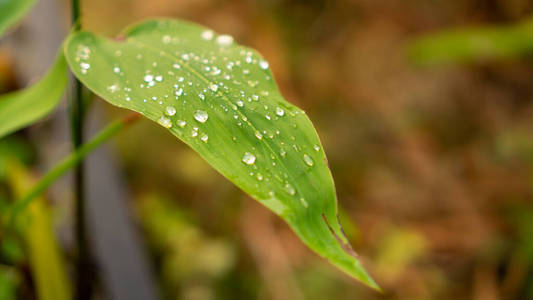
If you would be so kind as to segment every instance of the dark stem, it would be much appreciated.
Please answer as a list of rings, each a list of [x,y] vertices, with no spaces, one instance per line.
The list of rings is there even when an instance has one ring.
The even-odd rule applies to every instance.
[[[75,196],[74,211],[75,222],[74,229],[74,233],[76,244],[77,259],[76,262],[76,282],[75,299],[82,300],[90,299],[92,295],[92,274],[91,262],[87,237],[85,202],[84,169],[84,164],[82,160],[76,167],[74,171],[74,192]],[[79,80],[71,74],[72,86],[70,105],[71,137],[74,150],[76,151],[82,146],[84,139],[83,135],[84,113],[84,105],[82,95],[82,86]],[[72,0],[72,24],[75,31],[81,29],[80,11],[80,0]]]

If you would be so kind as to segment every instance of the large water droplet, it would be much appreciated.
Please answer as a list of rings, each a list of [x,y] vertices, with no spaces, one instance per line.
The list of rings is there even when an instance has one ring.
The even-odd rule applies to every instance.
[[[276,115],[281,116],[282,116],[286,113],[285,112],[282,108],[278,107],[276,107]]]
[[[304,162],[309,166],[313,166],[314,165],[314,161],[309,155],[305,154],[304,153],[303,158]]]
[[[148,82],[152,82],[154,80],[154,76],[149,74],[144,76],[144,81],[150,83]]]
[[[177,123],[178,126],[182,128],[186,126],[186,121],[180,120],[178,120]]]
[[[200,139],[204,142],[206,142],[207,144],[208,139],[208,135],[207,134],[203,134]]]
[[[262,59],[259,63],[259,67],[264,70],[268,69],[269,65],[269,63],[267,61],[263,60]]]
[[[172,116],[176,114],[176,109],[172,106],[167,106],[165,110],[165,112],[168,116]]]
[[[204,123],[208,120],[208,116],[207,112],[201,110],[197,110],[194,115],[194,118],[199,122]]]
[[[109,91],[112,93],[116,92],[117,90],[118,92],[118,86],[115,84],[113,85],[108,86],[107,90],[108,88],[108,92]]]
[[[242,160],[245,164],[252,165],[255,163],[256,157],[252,154],[248,152],[245,152],[243,156]]]
[[[216,38],[216,42],[220,45],[223,46],[227,46],[232,44],[233,42],[233,37],[229,35],[224,34],[222,35],[221,35]]]
[[[202,39],[207,40],[211,40],[214,36],[214,32],[211,30],[206,30],[204,31],[203,31],[201,35]]]
[[[163,116],[159,118],[157,122],[162,126],[166,128],[171,128],[172,126],[171,120],[168,118]]]

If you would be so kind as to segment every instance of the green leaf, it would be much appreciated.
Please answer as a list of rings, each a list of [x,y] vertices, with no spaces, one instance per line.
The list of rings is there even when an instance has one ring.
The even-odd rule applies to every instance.
[[[13,25],[23,17],[35,3],[35,0],[0,0],[0,37],[3,36],[6,30]]]
[[[124,37],[115,41],[86,32],[75,33],[67,40],[65,51],[68,63],[76,76],[91,90],[114,105],[136,111],[166,128],[196,151],[218,171],[261,203],[283,218],[310,248],[353,277],[374,288],[379,288],[360,264],[343,233],[337,220],[336,192],[323,149],[311,122],[303,111],[284,100],[277,88],[267,62],[254,50],[235,44],[230,36],[216,34],[207,28],[183,21],[167,20],[149,20],[125,30]]]
[[[34,85],[26,89],[3,95],[0,95],[0,138],[19,129],[29,125],[45,116],[55,108],[61,99],[67,83],[67,73],[66,62],[63,54],[60,54],[51,68],[45,76],[38,82]]]
[[[59,248],[54,235],[50,210],[45,204],[45,199],[41,197],[32,202],[24,212],[27,222],[21,226],[21,232],[26,244],[28,257],[37,294],[39,300],[65,300],[72,299],[70,285],[65,267],[64,258]],[[20,198],[31,188],[34,183],[32,176],[16,159],[11,159],[8,164],[8,178],[16,196]]]
[[[417,39],[411,42],[408,48],[408,52],[411,59],[415,62],[420,64],[429,65],[460,62],[461,63],[484,60],[518,57],[533,53],[533,18],[517,24],[506,26],[489,26],[477,28],[459,29],[448,30],[431,34]]]

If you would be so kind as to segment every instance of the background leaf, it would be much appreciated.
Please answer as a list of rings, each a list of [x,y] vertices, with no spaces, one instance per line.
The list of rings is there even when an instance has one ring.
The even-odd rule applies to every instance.
[[[25,240],[29,262],[32,270],[32,275],[35,282],[37,294],[39,300],[66,300],[71,299],[71,294],[70,285],[65,268],[64,259],[56,240],[53,229],[50,211],[45,204],[45,199],[41,197],[30,204],[23,214],[23,219],[28,221],[21,224],[21,233]],[[8,179],[13,188],[15,195],[20,198],[33,186],[34,180],[28,170],[15,159],[8,160]]]
[[[371,287],[378,288],[356,258],[341,230],[337,217],[336,194],[324,152],[311,122],[303,111],[285,101],[277,89],[267,62],[254,50],[235,44],[231,36],[215,34],[212,30],[187,22],[168,20],[150,20],[129,28],[123,40],[114,41],[85,32],[74,33],[67,41],[65,51],[68,63],[76,76],[91,90],[114,105],[136,111],[166,128],[196,151],[217,170],[264,205],[283,218],[309,247],[338,267]]]
[[[63,54],[60,54],[51,68],[45,76],[37,83],[29,88],[0,96],[0,138],[19,129],[29,125],[47,115],[51,110],[57,106],[65,89],[67,80],[66,67],[66,63]]]
[[[421,64],[436,64],[462,62],[480,61],[490,59],[496,59],[516,57],[529,54],[533,52],[533,19],[528,19],[515,25],[499,26],[489,26],[477,28],[449,30],[429,35],[413,41],[409,46],[409,54],[411,59],[415,62]]]
[[[0,38],[4,34],[7,29],[13,25],[23,17],[24,17],[31,7],[35,4],[36,0],[2,0],[0,3]]]

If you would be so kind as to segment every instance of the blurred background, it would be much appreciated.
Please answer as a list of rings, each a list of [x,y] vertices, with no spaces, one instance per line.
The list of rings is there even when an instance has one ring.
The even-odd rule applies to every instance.
[[[385,291],[381,295],[352,280],[306,248],[279,218],[243,193],[162,128],[145,119],[118,136],[109,145],[105,166],[114,168],[119,181],[105,181],[93,190],[120,189],[126,198],[127,216],[145,262],[146,280],[163,299],[209,300],[214,299],[472,299],[476,300],[533,299],[533,2],[524,0],[343,0],[336,1],[242,0],[92,0],[83,2],[83,27],[113,37],[126,25],[153,16],[184,18],[234,36],[239,43],[255,48],[267,58],[285,99],[306,110],[322,140],[337,188],[341,220],[347,235],[369,271]],[[22,88],[30,79],[43,73],[68,29],[69,11],[68,1],[43,1],[54,5],[41,5],[0,44],[0,93]],[[16,192],[13,182],[33,180],[69,151],[65,103],[53,117],[0,141],[0,210]],[[2,235],[0,242],[0,299],[33,299],[37,297],[26,244],[15,236]],[[50,221],[67,269],[72,270],[71,193],[67,178],[54,186],[44,201],[51,217]],[[128,248],[103,255],[97,240],[93,244],[96,299],[111,299],[116,281],[110,285],[105,261],[119,261]],[[96,98],[93,103],[102,125],[125,113]],[[46,34],[31,35],[44,24],[51,24]],[[18,176],[6,165],[18,161]],[[42,46],[29,46],[41,36]]]

